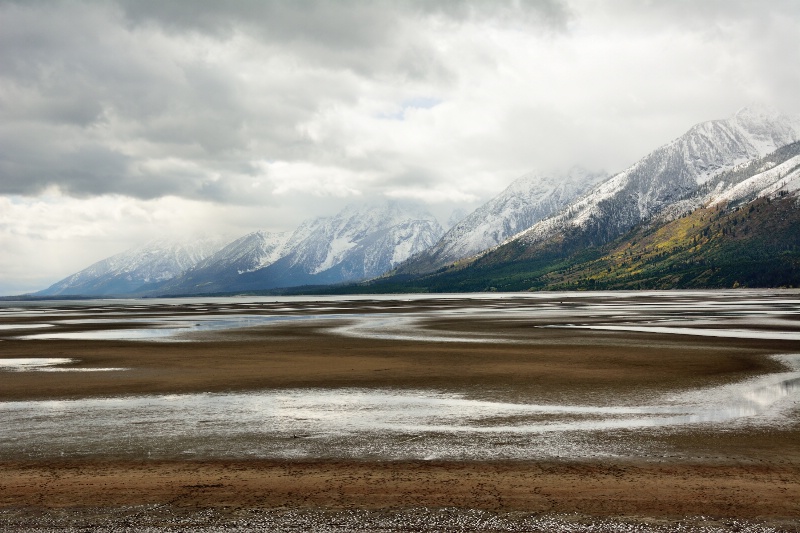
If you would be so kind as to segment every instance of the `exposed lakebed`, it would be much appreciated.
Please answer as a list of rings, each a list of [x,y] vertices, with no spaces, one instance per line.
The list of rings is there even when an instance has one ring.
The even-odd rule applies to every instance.
[[[610,393],[591,403],[510,401],[507,395],[483,388],[333,387],[287,388],[225,393],[158,394],[0,402],[0,459],[47,457],[211,458],[215,457],[405,459],[510,459],[657,456],[660,450],[646,444],[646,434],[693,428],[731,428],[738,424],[775,425],[786,423],[797,411],[800,394],[800,357],[793,352],[775,355],[785,370],[715,386],[621,399]],[[21,341],[58,342],[63,341],[214,342],[218,333],[276,327],[299,320],[310,321],[334,337],[428,344],[517,344],[536,343],[537,330],[553,328],[618,332],[694,336],[717,336],[793,343],[800,340],[800,294],[730,291],[718,292],[547,294],[336,298],[212,299],[176,301],[110,301],[25,304],[0,310],[4,336]],[[0,372],[81,371],[80,361],[72,358],[25,359],[4,352]],[[500,330],[470,328],[478,323],[513,325]],[[126,372],[122,367],[93,368]]]

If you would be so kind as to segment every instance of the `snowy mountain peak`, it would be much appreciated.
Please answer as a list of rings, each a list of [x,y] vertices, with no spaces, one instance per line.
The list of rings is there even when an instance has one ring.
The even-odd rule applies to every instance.
[[[345,261],[366,240],[372,235],[415,222],[428,229],[422,232],[427,235],[417,244],[409,247],[409,253],[420,251],[421,246],[430,239],[429,247],[432,242],[430,235],[435,234],[434,239],[440,237],[442,230],[434,216],[419,205],[387,200],[368,204],[350,205],[334,216],[318,218],[304,222],[291,238],[288,245],[292,251],[290,255],[294,264],[311,274],[320,274]],[[365,271],[364,277],[382,274],[379,267]],[[392,252],[392,261],[405,260],[409,255]]]
[[[758,150],[760,155],[763,156],[779,147],[794,141],[800,137],[800,123],[796,120],[782,114],[775,108],[764,105],[752,105],[738,111],[731,120],[735,124],[743,131],[752,145]]]
[[[93,264],[85,269],[54,284],[36,295],[112,295],[133,293],[144,285],[164,282],[176,277],[217,251],[225,242],[222,237],[195,236],[188,238],[158,238]]]
[[[521,237],[528,244],[545,240],[570,228],[581,228],[589,242],[599,243],[613,237],[656,214],[669,205],[697,191],[698,187],[724,172],[744,163],[757,159],[797,140],[800,135],[792,120],[767,106],[751,106],[741,110],[728,119],[703,122],[692,127],[682,136],[655,150],[624,171],[613,176],[573,202],[558,214],[535,225]]]
[[[768,104],[755,102],[741,108],[733,115],[734,119],[743,123],[756,123],[773,122],[777,119],[780,119],[783,115],[780,110],[773,106]]]
[[[431,271],[466,257],[472,256],[497,245],[513,235],[525,230],[538,221],[555,213],[570,201],[606,176],[605,172],[592,172],[580,167],[574,167],[567,172],[555,174],[533,172],[522,176],[513,182],[497,196],[463,219],[450,229],[435,246],[412,259],[400,268],[401,272],[420,272]]]
[[[230,268],[235,269],[238,273],[253,271],[273,263],[285,253],[285,246],[291,234],[287,232],[279,232],[275,233],[259,230],[250,233],[228,244],[195,266],[193,270],[210,269],[218,271]]]

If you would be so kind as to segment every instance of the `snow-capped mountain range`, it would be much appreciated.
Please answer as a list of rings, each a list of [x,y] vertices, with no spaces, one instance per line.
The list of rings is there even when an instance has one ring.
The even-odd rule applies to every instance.
[[[441,226],[431,214],[417,206],[404,206],[395,202],[388,202],[364,207],[350,206],[334,217],[315,219],[301,225],[290,240],[289,247],[292,251],[289,255],[290,265],[299,267],[304,273],[315,275],[328,271],[336,266],[350,263],[353,255],[362,256],[365,261],[344,267],[353,272],[343,273],[343,277],[359,279],[378,275],[384,272],[387,266],[394,266],[411,255],[429,247],[433,244],[430,237],[438,238],[442,232]]]
[[[231,242],[207,257],[184,270],[180,275],[158,286],[157,292],[188,290],[193,287],[199,292],[208,292],[215,289],[222,291],[228,284],[235,283],[239,276],[265,268],[279,259],[286,251],[291,232],[277,232],[255,231]],[[155,288],[145,288],[150,291]]]
[[[252,232],[229,243],[222,239],[156,240],[101,261],[39,292],[36,296],[97,295],[193,294],[265,289],[310,284],[326,284],[360,280],[381,275],[416,253],[428,248],[441,237],[443,230],[435,217],[422,207],[403,203],[386,201],[372,204],[349,206],[335,216],[311,219],[300,225],[294,232],[276,233],[261,231]]]
[[[378,276],[393,268],[411,255],[429,247],[440,237],[443,231],[436,218],[420,206],[387,201],[373,204],[349,206],[334,216],[311,219],[301,224],[291,235],[256,232],[236,241],[205,261],[190,269],[182,276],[159,288],[160,293],[175,294],[189,294],[246,290],[260,290],[314,284],[329,284],[360,280]],[[230,257],[241,257],[233,262]]]
[[[800,122],[764,108],[743,110],[728,119],[699,124],[680,137],[645,156],[629,168],[601,182],[554,214],[492,248],[465,260],[425,274],[388,276],[361,287],[362,291],[376,292],[409,290],[429,292],[447,291],[520,290],[691,288],[739,286],[739,282],[761,287],[800,286],[800,151]]]
[[[255,231],[231,242],[207,237],[180,241],[161,239],[105,259],[43,290],[36,295],[174,295],[264,290],[305,285],[323,285],[364,280],[388,274],[388,279],[407,279],[447,270],[442,268],[461,261],[460,269],[478,256],[484,266],[523,259],[554,243],[559,257],[612,241],[643,222],[671,220],[700,207],[748,201],[760,197],[799,193],[800,185],[800,117],[789,118],[767,107],[748,107],[727,119],[704,122],[689,129],[685,134],[650,153],[620,173],[610,176],[576,167],[564,174],[531,173],[516,180],[503,192],[455,224],[445,235],[437,219],[420,206],[390,201],[374,204],[350,206],[334,216],[309,219],[292,232],[278,233]]]
[[[179,276],[189,268],[209,257],[225,243],[224,238],[218,237],[201,236],[181,239],[165,238],[157,239],[97,262],[87,268],[56,283],[37,294],[42,296],[95,295],[101,296],[126,294],[135,292],[145,285],[163,283]]]
[[[728,119],[710,121],[696,125],[679,138],[655,150],[625,170],[604,181],[565,207],[557,214],[541,221],[511,238],[528,246],[574,231],[581,234],[582,244],[594,245],[606,242],[671,205],[699,191],[700,186],[724,172],[765,155],[800,139],[800,121],[784,116],[768,107],[744,108]]]
[[[415,256],[399,268],[399,273],[422,273],[432,271],[443,266],[477,254],[502,242],[514,235],[529,228],[537,222],[556,213],[571,201],[607,176],[605,172],[591,172],[579,167],[575,167],[565,174],[551,174],[531,173],[518,178],[502,192],[452,227],[435,245]]]

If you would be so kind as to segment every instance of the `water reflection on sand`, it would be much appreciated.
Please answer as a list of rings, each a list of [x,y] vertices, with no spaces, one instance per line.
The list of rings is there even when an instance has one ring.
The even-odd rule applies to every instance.
[[[90,326],[91,329],[80,331],[59,331],[21,335],[16,338],[31,340],[113,340],[187,342],[192,341],[191,334],[231,329],[235,329],[251,327],[284,321],[312,318],[305,316],[237,315],[228,316],[210,315],[193,315],[189,321],[185,316],[166,315],[147,318],[129,318],[125,321],[128,325],[141,323],[143,327],[118,327],[120,319],[71,319],[57,321],[56,325],[61,324],[73,326]]]
[[[627,444],[623,450],[596,440],[597,434],[610,431],[663,430],[693,424],[778,423],[787,410],[798,406],[800,371],[769,375],[735,384],[684,393],[640,405],[538,405],[478,400],[464,395],[427,390],[355,389],[300,389],[232,394],[182,394],[53,401],[0,402],[0,457],[67,455],[172,457],[186,455],[209,457],[308,457],[406,459],[446,458],[451,459],[531,458],[600,455],[624,455],[631,452]],[[784,356],[784,361],[798,366],[799,356]]]
[[[700,327],[657,326],[614,325],[569,325],[560,327],[611,331],[686,335],[713,337],[753,339],[776,340],[791,340],[796,341],[800,340],[800,331],[763,331],[748,329],[728,329]]]
[[[72,366],[62,366],[65,365],[73,365],[79,361],[71,358],[37,358],[0,358],[0,371],[11,372],[98,372],[121,371],[127,370],[124,368],[104,368]]]
[[[491,401],[480,391],[377,389],[292,389],[230,394],[188,394],[0,403],[0,457],[93,456],[155,457],[197,456],[220,457],[314,457],[487,459],[642,454],[654,452],[608,441],[604,435],[628,432],[662,432],[694,425],[778,424],[800,401],[800,358],[788,354],[780,358],[790,370],[733,384],[618,405],[612,397],[601,405],[531,404]],[[658,293],[561,293],[498,295],[462,295],[248,299],[222,298],[180,300],[18,304],[0,308],[1,338],[44,341],[70,339],[140,341],[211,341],[219,331],[265,327],[296,320],[319,320],[318,326],[341,336],[437,343],[531,343],[538,328],[589,328],[621,333],[721,336],[788,341],[800,340],[800,299],[793,291],[774,298],[769,291],[694,292]],[[71,361],[27,361],[6,358],[4,370],[29,371],[55,370]],[[521,327],[471,331],[459,324],[465,318],[516,324]],[[46,332],[26,332],[41,327]]]
[[[22,371],[39,370],[54,367],[52,366],[67,364],[73,361],[71,358],[4,358],[0,360],[0,371]]]
[[[70,302],[0,302],[0,333],[6,330],[15,338],[33,340],[85,340],[176,341],[208,340],[206,333],[226,330],[265,326],[291,320],[322,319],[335,322],[330,331],[344,336],[380,339],[438,342],[488,342],[517,343],[519,338],[460,330],[428,329],[431,321],[462,318],[527,322],[533,327],[566,327],[626,332],[800,341],[800,299],[797,291],[738,291],[697,291],[422,295],[384,296],[230,298],[211,298],[156,300],[125,300]],[[23,331],[41,328],[48,331]]]

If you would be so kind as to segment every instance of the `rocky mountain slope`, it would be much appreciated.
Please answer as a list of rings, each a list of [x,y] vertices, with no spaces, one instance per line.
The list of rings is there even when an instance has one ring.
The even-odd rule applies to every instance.
[[[433,245],[444,233],[436,218],[421,208],[394,202],[384,202],[365,206],[351,206],[334,216],[313,219],[302,224],[287,242],[285,255],[270,265],[254,271],[241,274],[235,282],[219,289],[225,291],[259,290],[302,285],[324,285],[371,278],[383,274],[411,256]]]
[[[537,244],[559,239],[570,249],[602,244],[617,237],[634,226],[693,193],[714,177],[741,164],[763,157],[775,150],[800,139],[800,122],[767,108],[745,108],[728,119],[705,122],[692,127],[687,133],[652,152],[627,169],[613,176],[573,202],[556,215],[540,222],[516,237],[520,244],[534,252]]]
[[[729,119],[700,124],[676,140],[654,151],[626,170],[601,183],[553,216],[537,223],[498,246],[471,259],[427,275],[398,275],[375,284],[385,286],[378,291],[437,291],[518,290],[570,287],[543,276],[551,272],[565,270],[596,280],[580,267],[584,262],[602,257],[612,243],[633,247],[643,238],[639,232],[672,224],[701,209],[722,209],[722,225],[739,220],[729,210],[758,201],[771,203],[757,212],[758,227],[771,229],[774,234],[765,234],[753,224],[748,225],[748,236],[733,240],[727,230],[716,238],[713,245],[693,252],[728,258],[728,273],[733,277],[736,266],[733,253],[746,240],[750,249],[774,261],[782,248],[773,235],[792,243],[794,234],[800,235],[800,225],[771,223],[769,217],[796,222],[795,201],[800,180],[798,176],[798,122],[772,112],[744,110]],[[774,283],[793,284],[792,268],[787,266],[781,275],[769,277]],[[652,277],[641,287],[656,287],[656,278]],[[769,272],[771,262],[766,259],[762,266]],[[614,265],[605,265],[607,272],[615,271]],[[666,250],[660,250],[663,259],[670,255]],[[671,270],[679,269],[678,263],[670,263]],[[748,249],[742,249],[743,258],[747,256]],[[704,286],[699,278],[694,286]],[[695,221],[695,230],[703,225]]]
[[[415,254],[431,246],[441,237],[443,230],[434,216],[419,206],[389,201],[375,204],[350,206],[334,216],[310,219],[290,233],[253,232],[225,245],[222,239],[211,239],[187,241],[161,239],[132,249],[99,262],[53,285],[35,296],[147,296],[218,293],[269,289],[309,284],[327,284],[361,280],[381,275]]]
[[[253,291],[312,284],[321,285],[361,280],[381,275],[412,255],[431,246],[444,232],[434,216],[418,206],[387,201],[373,204],[349,206],[335,216],[310,219],[301,224],[291,235],[256,233],[243,237],[175,279],[157,288],[158,294],[190,294]]]
[[[501,243],[510,237],[530,227],[537,222],[554,214],[593,185],[607,177],[606,173],[592,172],[576,167],[563,175],[533,173],[520,177],[497,196],[457,223],[432,247],[414,256],[398,268],[397,274],[417,274],[429,272],[464,258],[472,256]]]
[[[551,270],[531,285],[553,289],[586,288],[621,289],[649,288],[656,289],[705,287],[712,288],[743,286],[765,287],[778,286],[800,286],[800,142],[784,147],[767,157],[722,174],[693,200],[696,204],[681,211],[671,210],[636,228],[620,239],[572,263],[569,267]]]
[[[160,284],[171,280],[199,262],[209,257],[223,246],[224,238],[203,236],[198,238],[157,239],[95,263],[83,270],[66,278],[35,294],[37,296],[62,296],[79,295],[106,296],[138,293],[143,287]]]

